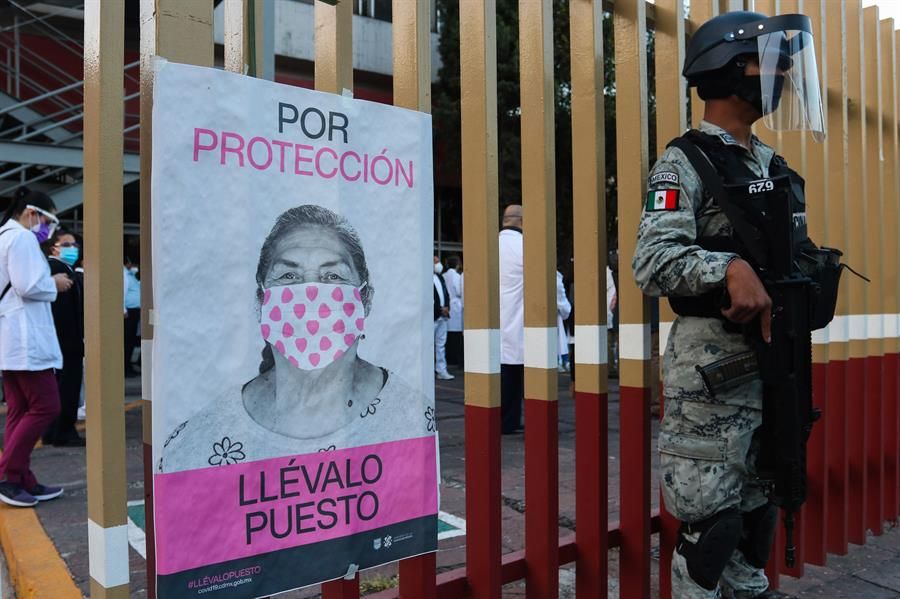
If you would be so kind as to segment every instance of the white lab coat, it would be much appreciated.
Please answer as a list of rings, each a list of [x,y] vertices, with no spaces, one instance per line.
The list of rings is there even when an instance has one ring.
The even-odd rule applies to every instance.
[[[558,356],[560,356],[568,354],[568,337],[565,328],[564,320],[569,317],[571,310],[571,304],[568,300],[563,282],[563,275],[557,270],[556,275],[557,309],[558,347]]]
[[[9,220],[0,229],[0,292],[9,284],[13,285],[0,302],[0,370],[37,371],[62,368],[62,357],[53,320],[51,304],[57,297],[56,285],[51,275],[47,260],[41,251],[35,235],[14,220]]]
[[[462,275],[452,268],[443,273],[444,280],[447,287],[450,298],[450,316],[448,322],[448,331],[453,332],[461,332],[463,328],[463,279]]]
[[[616,293],[616,289],[613,274],[609,266],[607,266],[606,269],[607,293],[607,328],[611,330],[613,327],[614,312],[612,308],[612,300]]]
[[[524,364],[524,282],[523,259],[523,234],[515,229],[502,229],[499,234],[500,314],[501,344],[500,363],[512,365]]]

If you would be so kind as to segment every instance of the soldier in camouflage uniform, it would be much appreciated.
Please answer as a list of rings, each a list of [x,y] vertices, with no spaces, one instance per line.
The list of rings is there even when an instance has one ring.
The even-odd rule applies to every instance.
[[[759,442],[753,435],[762,423],[762,381],[758,378],[728,392],[711,395],[695,368],[751,349],[740,329],[727,322],[757,327],[764,340],[770,341],[771,300],[749,263],[735,252],[705,247],[702,240],[730,238],[733,228],[683,151],[670,145],[649,173],[647,201],[639,229],[632,269],[639,287],[648,295],[681,298],[710,297],[727,290],[730,306],[715,305],[714,314],[678,315],[669,335],[663,362],[665,410],[659,437],[661,488],[667,510],[682,522],[672,564],[672,597],[679,599],[786,597],[769,589],[764,569],[777,520],[777,509],[769,502],[762,484],[755,477],[755,460]],[[698,129],[723,150],[735,154],[756,179],[767,178],[776,152],[750,133],[753,122],[776,110],[781,90],[764,89],[760,65],[771,64],[771,57],[762,56],[760,36],[740,39],[746,28],[771,33],[770,20],[758,13],[734,12],[710,20],[697,31],[687,49],[684,74],[706,102],[704,118]],[[782,47],[776,74],[789,70],[786,52]]]

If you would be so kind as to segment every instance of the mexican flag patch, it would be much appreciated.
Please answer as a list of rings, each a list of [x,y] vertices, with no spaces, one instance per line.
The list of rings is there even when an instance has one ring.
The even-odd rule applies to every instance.
[[[647,196],[646,211],[678,210],[678,203],[679,189],[663,189],[665,190],[649,191]]]

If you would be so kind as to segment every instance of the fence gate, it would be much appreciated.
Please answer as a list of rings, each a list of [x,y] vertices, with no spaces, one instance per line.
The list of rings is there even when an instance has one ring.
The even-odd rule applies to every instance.
[[[651,366],[655,351],[663,351],[674,316],[663,301],[657,337],[650,327],[651,305],[629,277],[649,162],[650,84],[655,106],[656,153],[702,114],[702,103],[680,76],[686,36],[721,10],[754,9],[770,14],[802,12],[812,17],[828,121],[828,140],[822,144],[758,128],[758,135],[778,150],[806,176],[811,237],[822,245],[844,248],[846,262],[873,280],[845,276],[834,322],[814,336],[814,401],[824,414],[809,443],[809,498],[797,523],[798,565],[786,572],[778,538],[768,570],[776,587],[779,573],[802,576],[804,563],[824,565],[828,554],[842,554],[900,515],[900,409],[900,330],[897,273],[900,229],[897,109],[897,36],[892,19],[879,20],[878,7],[863,8],[860,0],[691,0],[687,17],[684,0],[569,0],[576,297],[576,534],[559,538],[555,304],[556,226],[552,0],[519,0],[523,195],[525,248],[526,513],[524,551],[501,554],[498,230],[498,174],[496,0],[460,0],[463,232],[466,261],[465,312],[466,566],[437,575],[435,554],[401,561],[399,587],[375,596],[500,598],[502,584],[525,579],[529,598],[557,597],[560,566],[575,563],[578,596],[606,597],[610,551],[618,548],[620,596],[630,598],[650,597],[652,536],[659,532],[661,597],[670,597],[668,574],[676,524],[668,514],[651,513],[651,397],[659,391],[659,374]],[[89,1],[85,6],[85,185],[87,366],[90,562],[93,597],[128,597],[128,579],[121,368],[99,368],[100,360],[121,358],[121,212],[123,3]],[[150,217],[152,58],[213,66],[213,8],[210,0],[141,0],[141,205],[143,296],[142,356],[148,361],[153,341]],[[615,176],[618,194],[620,340],[620,522],[608,522],[606,255],[606,179]],[[393,88],[396,105],[427,112],[431,108],[430,0],[393,0]],[[315,0],[315,87],[334,94],[353,89],[352,2]],[[225,0],[224,63],[227,70],[272,76],[272,43],[263,24],[274,17],[273,0]],[[612,12],[616,81],[604,80],[603,11]],[[143,390],[145,474],[150,481],[150,419],[152,392],[146,375]],[[358,577],[322,585],[325,599],[359,597]],[[148,580],[153,597],[152,495],[147,485]],[[605,173],[605,139],[615,135],[616,173]],[[655,37],[655,72],[648,73],[647,30]],[[605,103],[615,103],[615,130],[604,130]]]

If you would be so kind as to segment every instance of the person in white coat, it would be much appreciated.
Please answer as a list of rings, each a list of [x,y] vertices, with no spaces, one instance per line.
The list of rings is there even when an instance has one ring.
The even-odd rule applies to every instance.
[[[499,239],[500,309],[501,361],[501,433],[506,434],[513,434],[522,430],[521,417],[524,394],[524,286],[522,216],[522,205],[512,204],[505,209]]]
[[[560,372],[568,372],[570,368],[569,364],[568,337],[565,326],[565,321],[571,312],[572,307],[567,297],[563,280],[563,274],[557,270],[556,275],[557,307],[558,351],[559,367]]]
[[[446,357],[448,363],[457,366],[463,366],[463,330],[464,326],[463,311],[463,276],[460,272],[462,265],[459,257],[454,255],[447,258],[447,269],[443,275],[450,297],[450,314],[447,323],[447,330]]]
[[[49,266],[39,244],[48,239],[58,223],[53,201],[41,192],[30,192],[22,188],[4,215],[0,232],[0,354],[4,396],[8,407],[0,466],[0,501],[18,507],[32,507],[40,501],[52,499],[62,494],[62,488],[40,485],[30,467],[31,453],[36,443],[60,412],[61,408],[55,370],[62,368],[62,357],[51,310],[51,304],[59,292],[68,290],[74,282],[64,274],[51,276]]]
[[[609,363],[611,368],[617,372],[618,366],[618,347],[616,331],[614,327],[614,312],[617,305],[617,293],[612,270],[608,265],[606,269],[607,293],[607,318],[608,340],[608,349],[610,357]]]
[[[450,295],[445,281],[442,275],[443,267],[438,256],[434,256],[433,294],[434,300],[434,341],[435,363],[435,377],[441,380],[454,380],[454,376],[448,372],[446,355],[447,331],[447,325],[450,315]]]

